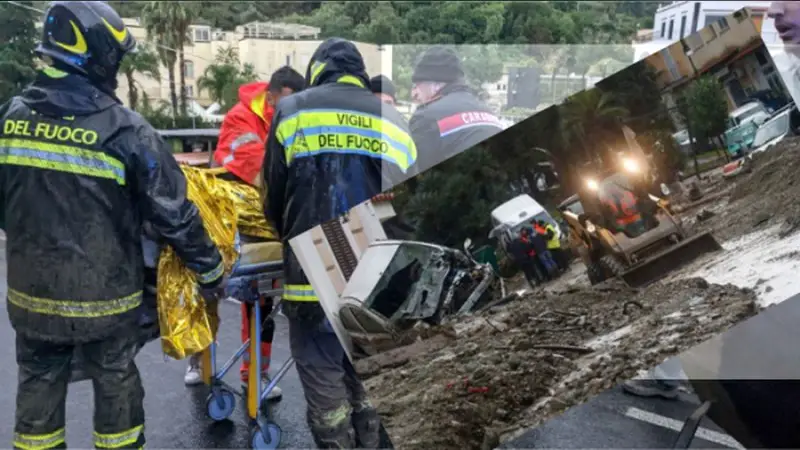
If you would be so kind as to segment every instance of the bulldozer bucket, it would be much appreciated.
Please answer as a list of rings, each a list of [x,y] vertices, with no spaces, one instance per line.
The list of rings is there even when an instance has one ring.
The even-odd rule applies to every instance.
[[[705,254],[722,250],[722,246],[718,243],[711,233],[707,232],[686,239],[675,245],[670,247],[635,265],[620,276],[630,287],[641,287],[654,282],[660,279],[676,269],[692,261]]]

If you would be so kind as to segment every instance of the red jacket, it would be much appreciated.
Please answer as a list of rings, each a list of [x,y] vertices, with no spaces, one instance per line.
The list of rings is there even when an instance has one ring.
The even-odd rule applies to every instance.
[[[254,185],[261,170],[265,154],[265,142],[269,132],[274,110],[266,101],[268,82],[255,82],[240,86],[239,92],[239,102],[226,114],[221,127],[218,143],[214,156],[215,161],[242,180]]]

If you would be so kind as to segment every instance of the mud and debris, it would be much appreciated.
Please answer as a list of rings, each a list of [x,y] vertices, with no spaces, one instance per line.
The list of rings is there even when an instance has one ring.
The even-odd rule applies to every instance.
[[[720,181],[718,177],[709,183],[715,183],[704,187],[705,190],[720,190],[726,194],[712,205],[704,208],[713,215],[700,220],[687,220],[694,232],[711,230],[719,240],[725,241],[739,237],[765,227],[776,225],[782,226],[782,233],[785,237],[800,229],[800,185],[800,139],[794,138],[784,140],[768,151],[754,155],[750,173],[744,173],[733,179]],[[728,188],[718,187],[733,184]]]
[[[702,259],[643,289],[634,289],[614,280],[591,287],[579,261],[557,281],[510,303],[462,320],[454,326],[423,332],[414,345],[361,360],[356,363],[393,441],[405,449],[492,449],[576,405],[720,333],[763,310],[763,305],[773,304],[799,292],[793,282],[800,244],[800,161],[800,138],[788,139],[753,159],[750,170],[732,179],[724,179],[720,173],[708,173],[703,179],[684,183],[681,198],[673,201],[690,235],[710,230],[726,250]],[[523,282],[509,285],[509,293],[523,287]],[[764,271],[752,265],[755,260],[764,265]]]
[[[755,293],[731,286],[710,285],[700,278],[660,284],[637,290],[615,281],[589,288],[570,288],[561,292],[532,291],[511,303],[469,318],[454,326],[455,336],[438,334],[394,353],[388,352],[356,362],[393,442],[402,443],[402,449],[432,448],[451,449],[490,449],[519,432],[562,412],[662,361],[701,342],[758,312]]]

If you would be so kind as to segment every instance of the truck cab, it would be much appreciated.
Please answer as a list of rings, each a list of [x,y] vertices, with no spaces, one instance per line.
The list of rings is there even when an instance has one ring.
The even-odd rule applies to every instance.
[[[759,101],[754,101],[745,104],[730,113],[728,119],[728,128],[725,134],[725,138],[727,149],[732,157],[742,157],[751,148],[758,128],[764,123],[770,119],[772,112]]]
[[[503,228],[510,230],[512,234],[519,234],[522,228],[528,226],[532,227],[535,221],[542,220],[553,225],[560,240],[564,238],[564,234],[559,224],[546,210],[546,209],[530,196],[526,194],[522,194],[507,201],[494,209],[491,214],[493,231],[490,237],[496,237],[496,230]]]

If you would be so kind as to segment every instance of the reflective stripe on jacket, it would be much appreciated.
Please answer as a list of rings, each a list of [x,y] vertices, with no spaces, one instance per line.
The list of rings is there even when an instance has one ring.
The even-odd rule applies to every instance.
[[[308,89],[282,99],[276,109],[267,145],[267,156],[264,169],[267,192],[264,206],[267,218],[274,224],[284,244],[284,267],[286,285],[298,288],[285,290],[284,299],[303,303],[315,300],[310,284],[292,251],[289,240],[318,225],[340,216],[401,180],[416,160],[416,147],[401,115],[392,107],[382,103],[368,88],[368,79],[361,56],[353,43],[338,39],[331,39],[322,44],[312,58],[306,76]]]
[[[119,104],[118,100],[89,84],[83,77],[46,69],[26,91],[0,107],[0,214],[7,237],[8,273],[8,313],[14,329],[29,338],[66,344],[98,340],[119,332],[128,324],[136,325],[144,287],[143,222],[148,222],[159,239],[172,247],[203,284],[217,284],[222,278],[221,256],[207,235],[195,206],[186,199],[186,181],[168,146],[142,117]]]

